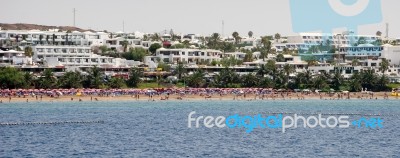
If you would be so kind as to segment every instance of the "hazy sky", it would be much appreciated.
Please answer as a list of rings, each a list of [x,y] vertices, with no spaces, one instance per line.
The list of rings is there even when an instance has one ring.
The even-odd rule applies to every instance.
[[[122,31],[123,21],[125,21],[125,31],[128,32],[138,31],[150,33],[173,29],[175,33],[189,33],[210,34],[214,32],[222,33],[222,19],[225,24],[224,35],[231,35],[233,31],[237,31],[242,35],[246,35],[249,30],[253,31],[256,36],[273,34],[278,32],[284,35],[289,35],[293,34],[291,19],[289,0],[1,0],[0,19],[0,23],[30,23],[48,25],[73,25],[73,8],[76,8],[76,27],[89,28],[97,30]],[[381,23],[364,26],[359,26],[359,33],[364,34],[374,34],[378,30],[385,32],[385,22],[390,23],[390,37],[400,37],[400,21],[398,17],[400,2],[399,0],[382,0],[383,19]]]

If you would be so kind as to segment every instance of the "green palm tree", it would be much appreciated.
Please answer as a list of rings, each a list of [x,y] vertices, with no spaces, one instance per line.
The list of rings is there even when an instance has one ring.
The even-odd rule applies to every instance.
[[[233,88],[234,86],[233,84],[237,82],[239,78],[238,74],[232,69],[225,67],[218,73],[220,74],[215,75],[215,85],[220,88]]]
[[[50,39],[49,35],[46,35],[46,44],[49,44],[49,37]]]
[[[307,71],[299,73],[297,75],[295,79],[295,84],[299,87],[297,88],[301,88],[303,86],[305,88],[310,88],[312,76],[311,71],[307,70]]]
[[[257,85],[257,86],[263,88],[273,88],[274,84],[272,80],[268,77],[262,77],[258,79],[260,80],[259,81]]]
[[[277,32],[274,36],[274,39],[278,41],[280,38],[281,40],[281,35],[278,33]]]
[[[143,35],[143,41],[148,41],[148,36],[147,35]]]
[[[300,89],[302,86],[302,84],[305,84],[305,76],[304,78],[305,74],[303,72],[299,72],[301,73],[298,73],[294,79],[294,88]]]
[[[246,52],[245,56],[243,60],[245,62],[252,62],[253,60],[253,53],[251,52]]]
[[[155,33],[151,35],[150,38],[152,41],[161,41],[161,38],[158,33]]]
[[[313,85],[312,83],[313,88],[318,89],[324,89],[329,85],[326,83],[326,79],[323,75],[319,75],[312,80],[313,82],[312,81]]]
[[[81,73],[77,71],[76,72],[70,71],[68,72],[66,72],[58,81],[58,83],[59,87],[64,88],[82,88],[83,85],[82,84],[84,80],[83,74],[82,76]]]
[[[65,37],[65,45],[69,45],[68,32]]]
[[[41,33],[39,36],[39,43],[42,44],[44,43],[42,43],[43,37],[43,35]]]
[[[381,37],[382,36],[382,32],[381,31],[377,31],[376,33],[376,37],[377,36]]]
[[[190,46],[190,42],[188,40],[184,40],[182,43],[182,44],[184,47],[185,48],[189,48]]]
[[[117,77],[113,77],[108,81],[107,85],[111,88],[116,88],[120,89],[121,88],[125,88],[127,87],[126,84],[125,80],[123,78]]]
[[[249,30],[248,35],[250,38],[253,37],[253,33],[254,32],[250,31]]]
[[[221,38],[219,34],[217,33],[213,33],[209,39],[207,44],[209,48],[213,49],[217,49],[219,44],[220,44],[221,40]]]
[[[364,70],[363,72],[362,70],[361,77],[361,82],[362,87],[367,88],[370,90],[372,90],[372,88],[374,88],[376,80],[377,80],[377,76],[375,75],[374,71],[370,70]]]
[[[276,82],[276,80],[278,73],[278,69],[276,65],[276,62],[272,60],[268,60],[266,65],[267,71],[268,69],[268,74],[271,76],[273,81]]]
[[[32,57],[33,56],[33,52],[32,47],[28,46],[26,47],[25,47],[24,51],[24,55],[28,57]]]
[[[287,89],[287,86],[289,82],[289,80],[290,74],[295,72],[295,70],[293,66],[288,64],[285,64],[283,68],[283,70],[285,74],[285,84]]]
[[[53,71],[50,69],[46,69],[46,70],[42,72],[42,75],[39,82],[40,83],[40,87],[45,89],[49,89],[56,88],[57,79],[56,81],[56,79],[53,75]]]
[[[314,66],[318,64],[318,62],[317,61],[313,59],[314,60],[309,60],[305,61],[307,62],[307,67]]]
[[[357,59],[353,59],[352,62],[352,66],[359,66],[359,60]]]
[[[257,70],[257,74],[256,72],[257,76],[261,77],[265,77],[264,76],[269,73],[268,72],[267,68],[265,64],[261,64],[261,66],[260,64]]]
[[[271,45],[272,45],[270,41],[266,35],[264,38],[263,36],[261,42],[263,46],[260,51],[260,55],[263,60],[264,62],[265,60],[265,58],[269,56],[268,55],[271,51]]]
[[[339,90],[341,85],[343,84],[344,79],[340,72],[341,71],[335,71],[335,72],[332,77],[332,83],[333,87],[335,90]]]
[[[286,79],[284,71],[281,69],[280,69],[276,71],[274,82],[274,87],[277,88],[287,88],[287,84],[285,83],[287,83],[285,77]]]
[[[54,33],[52,36],[52,44],[55,45],[55,41],[56,35]]]
[[[144,74],[142,70],[136,67],[134,67],[130,69],[129,78],[126,82],[129,87],[137,87],[140,82],[142,81],[141,78],[142,76],[143,78]]]
[[[19,70],[13,67],[1,67],[0,70],[0,88],[3,89],[3,88],[6,89],[23,88],[27,85],[25,80],[24,73],[23,73]]]
[[[240,77],[241,82],[240,83],[242,88],[246,87],[250,88],[251,87],[256,87],[259,82],[259,78],[251,73],[244,75]]]
[[[205,83],[204,77],[205,75],[203,71],[200,70],[193,73],[193,74],[186,77],[185,80],[188,86],[190,87],[197,88],[202,87]]]
[[[127,40],[123,40],[125,41],[121,41],[121,44],[123,48],[123,52],[127,52],[129,43]]]
[[[235,32],[232,33],[232,36],[235,40],[235,44],[237,45],[240,39],[239,33],[235,31]]]
[[[175,70],[175,74],[178,75],[178,79],[181,79],[182,77],[182,75],[186,74],[187,70],[186,72],[186,67],[182,62],[178,62],[178,63]]]
[[[354,73],[353,73],[350,79],[348,84],[350,88],[350,91],[353,92],[360,92],[362,90],[361,77],[360,73],[356,72]]]
[[[89,71],[89,76],[88,74],[87,79],[88,87],[93,88],[100,88],[100,87],[102,84],[102,79],[103,77],[100,70],[97,66],[93,66]]]
[[[276,57],[276,61],[279,62],[285,62],[285,59],[283,54],[278,54]]]
[[[389,68],[390,63],[389,63],[387,59],[383,58],[380,66],[380,70],[382,73],[386,72]]]
[[[19,41],[19,36],[18,33],[15,37],[17,44]]]
[[[377,90],[381,91],[385,91],[389,88],[387,88],[387,84],[388,84],[390,83],[389,78],[385,75],[384,74],[380,76],[377,82]]]

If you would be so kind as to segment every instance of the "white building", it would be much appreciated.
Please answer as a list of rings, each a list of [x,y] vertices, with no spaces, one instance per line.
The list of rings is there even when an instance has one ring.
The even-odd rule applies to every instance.
[[[242,48],[247,49],[249,50],[253,48],[260,47],[261,45],[261,38],[243,38],[238,42],[238,46]]]
[[[378,37],[380,36],[372,35],[357,35],[344,32],[346,33],[339,34],[335,34],[315,33],[299,33],[298,35],[288,36],[287,39],[286,48],[293,49],[299,49],[308,50],[311,46],[315,45],[326,44],[328,40],[329,44],[337,47],[350,46],[359,41],[362,41],[366,43],[364,44],[370,44],[382,38]],[[278,47],[282,47],[281,43]]]
[[[145,63],[151,61],[155,62],[162,61],[162,62],[175,64],[179,62],[183,62],[185,63],[192,64],[209,63],[213,61],[218,61],[220,60],[222,56],[222,52],[217,50],[213,50],[207,49],[209,50],[191,49],[167,49],[161,48],[156,51],[156,55],[154,56],[149,56],[145,57]]]
[[[28,57],[24,55],[24,51],[6,50],[4,50],[0,49],[0,63],[2,66],[11,65],[20,65],[29,64],[33,64],[32,61],[32,57]]]
[[[42,46],[38,45],[33,47],[32,46],[34,54],[33,58],[35,62],[41,63],[50,67],[62,66],[85,67],[97,66],[102,67],[123,67],[139,65],[140,63],[119,58],[107,57],[94,54],[89,46],[52,46],[50,45],[46,46]]]
[[[223,56],[224,58],[228,58],[232,57],[239,60],[243,60],[245,58],[246,54],[247,53],[239,52],[227,52],[229,53],[224,53]]]
[[[395,65],[399,66],[400,64],[400,46],[393,46],[388,44],[384,44],[386,45],[383,45],[382,56],[380,57],[385,58],[390,62],[391,65]]]

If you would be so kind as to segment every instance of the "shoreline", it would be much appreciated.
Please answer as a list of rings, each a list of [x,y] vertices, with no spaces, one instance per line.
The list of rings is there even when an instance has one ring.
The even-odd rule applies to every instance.
[[[248,94],[244,95],[233,95],[235,94],[221,95],[217,94],[209,95],[190,94],[182,95],[177,94],[165,95],[153,95],[151,96],[143,94],[137,95],[129,95],[107,96],[68,96],[70,95],[55,97],[43,96],[42,98],[34,96],[8,97],[0,97],[0,104],[4,104],[18,102],[93,102],[100,101],[98,102],[121,101],[158,101],[156,102],[165,101],[231,101],[263,101],[294,100],[396,100],[400,99],[400,97],[392,96],[386,92],[377,92],[372,95],[371,94],[355,93],[351,93],[350,95],[340,94],[329,95],[327,94],[309,94],[305,95],[300,93],[283,94],[265,95]]]

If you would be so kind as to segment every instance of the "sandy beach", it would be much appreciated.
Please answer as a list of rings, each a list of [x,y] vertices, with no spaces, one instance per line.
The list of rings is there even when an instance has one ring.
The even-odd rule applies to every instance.
[[[183,95],[179,94],[173,94],[167,95],[163,94],[157,95],[147,95],[143,94],[135,95],[127,95],[105,96],[99,96],[95,95],[91,96],[88,95],[84,96],[67,96],[69,95],[55,97],[45,96],[20,96],[4,97],[0,97],[0,103],[19,102],[76,102],[99,101],[155,101],[178,100],[188,101],[207,100],[211,101],[236,100],[243,100],[247,101],[262,100],[307,100],[311,99],[324,100],[344,100],[348,99],[355,100],[360,99],[378,100],[387,99],[391,100],[400,98],[395,96],[391,96],[391,94],[387,92],[378,92],[371,94],[367,94],[358,92],[360,93],[349,93],[349,95],[346,93],[331,93],[333,94],[321,93],[320,94],[314,93],[307,94],[299,93],[282,93],[258,95],[259,94],[240,94],[242,95],[232,94],[223,95],[217,94],[206,95],[200,94],[187,94]]]

